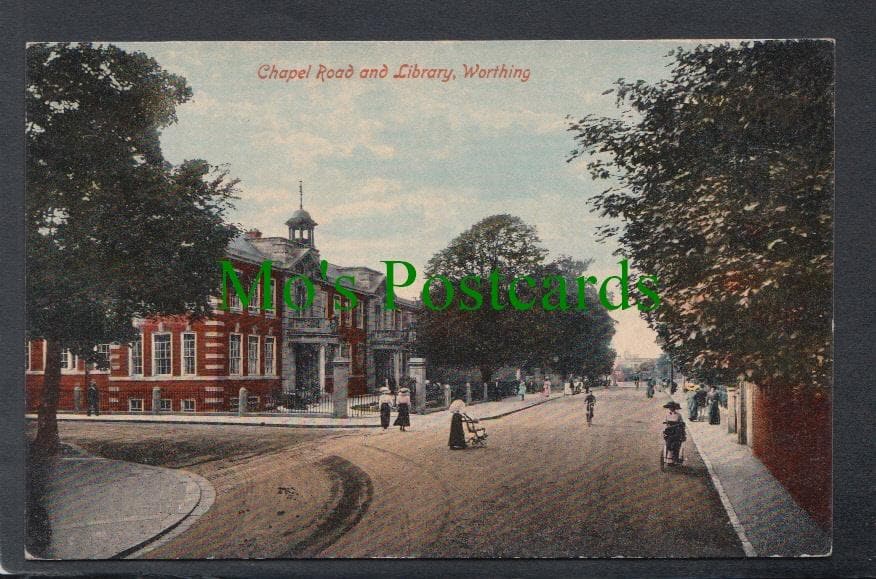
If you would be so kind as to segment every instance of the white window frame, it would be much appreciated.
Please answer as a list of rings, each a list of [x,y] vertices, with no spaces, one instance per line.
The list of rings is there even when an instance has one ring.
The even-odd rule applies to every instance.
[[[256,335],[248,335],[246,340],[247,346],[247,375],[253,376],[260,375],[259,371],[260,367],[261,354],[260,350],[261,344],[260,336]],[[253,369],[253,361],[251,355],[252,354],[251,343],[254,337],[256,346],[255,351],[256,355],[255,366]]]
[[[265,336],[263,342],[263,358],[265,362],[264,374],[270,376],[276,376],[276,339],[272,336]],[[271,364],[269,368],[267,364],[268,356],[266,355],[270,350],[270,358]],[[267,348],[270,343],[270,349]]]
[[[268,317],[275,317],[277,310],[277,284],[274,278],[270,278],[271,302],[271,307],[263,312]]]
[[[242,374],[242,369],[243,356],[242,347],[243,345],[242,334],[236,333],[229,333],[228,352],[228,369],[229,375],[237,376]],[[238,348],[238,355],[235,359],[233,355],[232,345],[235,337],[237,338]],[[233,364],[236,359],[237,365],[237,371],[234,371]]]
[[[172,399],[168,398],[161,398],[159,404],[159,412],[172,412]]]
[[[356,327],[360,329],[365,329],[365,302],[361,301],[357,304],[356,311]]]
[[[256,300],[253,303],[252,301],[249,303],[248,312],[254,315],[259,313],[260,309],[260,304],[262,295],[262,284],[258,283],[256,288],[257,290]]]
[[[180,371],[182,376],[197,376],[197,333],[192,331],[188,331],[181,333],[180,345],[181,363],[181,367]],[[192,336],[192,354],[191,358],[192,362],[192,372],[187,372],[186,363],[187,358],[186,353],[186,336]]]
[[[196,399],[181,399],[180,402],[180,411],[182,412],[193,413],[197,412],[197,404]],[[187,411],[184,404],[191,401],[192,405],[192,409]]]
[[[145,402],[143,398],[128,398],[128,412],[140,412],[140,413],[144,412],[144,406]],[[133,402],[139,402],[140,409],[136,411],[133,407]]]
[[[168,376],[172,375],[173,367],[173,353],[172,340],[173,336],[172,332],[154,332],[152,335],[152,376]],[[168,368],[168,373],[158,373],[156,339],[159,336],[169,336],[168,347],[168,353],[169,357]]]
[[[351,359],[352,351],[352,347],[351,343],[347,341],[341,340],[339,343],[339,353],[341,358]]]
[[[76,367],[76,357],[72,353],[72,351],[68,348],[61,348],[61,365],[60,367],[62,372],[66,371],[68,372],[75,371]]]
[[[242,304],[230,280],[226,281],[227,303],[229,307],[229,311],[233,311],[238,312],[242,311]],[[234,271],[239,281],[243,275],[241,270],[235,268]],[[241,283],[245,285],[245,281]]]
[[[110,372],[111,368],[110,351],[111,353],[111,344],[107,343],[103,344],[97,344],[95,347],[95,352],[105,355],[107,366],[106,370],[99,370],[99,372]]]
[[[144,376],[143,340],[143,336],[142,332],[134,342],[129,343],[128,348],[129,355],[128,366],[130,376]],[[134,372],[134,344],[139,343],[140,372]]]

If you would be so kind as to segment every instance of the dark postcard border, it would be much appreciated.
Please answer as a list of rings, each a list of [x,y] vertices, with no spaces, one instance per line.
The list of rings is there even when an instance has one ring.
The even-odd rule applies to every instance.
[[[872,284],[873,198],[874,184],[873,157],[874,32],[872,4],[866,1],[690,2],[617,1],[613,2],[421,2],[242,2],[170,1],[134,2],[12,0],[0,12],[4,53],[0,63],[0,99],[3,109],[0,148],[3,181],[0,226],[4,298],[0,310],[0,363],[3,395],[0,410],[0,556],[4,571],[31,574],[154,574],[230,576],[361,575],[406,576],[413,573],[449,575],[526,576],[553,574],[560,576],[831,576],[874,575],[874,525],[873,424],[873,312],[866,300]],[[68,40],[320,40],[769,38],[814,37],[837,39],[837,157],[835,322],[834,477],[834,544],[832,557],[820,559],[654,560],[485,560],[421,561],[410,560],[25,562],[23,558],[23,375],[24,280],[23,213],[23,49],[25,41]]]

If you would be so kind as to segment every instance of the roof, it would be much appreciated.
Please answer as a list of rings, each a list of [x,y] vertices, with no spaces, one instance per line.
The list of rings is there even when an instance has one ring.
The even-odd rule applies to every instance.
[[[308,212],[302,208],[295,211],[291,217],[286,221],[286,226],[301,225],[313,226],[318,225],[312,218]]]
[[[236,257],[259,262],[265,259],[265,256],[242,234],[232,239],[228,245],[228,252]]]

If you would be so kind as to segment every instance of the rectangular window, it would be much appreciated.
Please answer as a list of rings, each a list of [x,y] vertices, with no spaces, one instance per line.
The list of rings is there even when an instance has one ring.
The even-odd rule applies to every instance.
[[[159,410],[163,412],[170,412],[172,409],[172,400],[170,399],[160,399],[160,405]]]
[[[365,303],[361,302],[357,306],[356,311],[357,317],[357,321],[356,326],[360,329],[364,329],[365,325]]]
[[[276,374],[275,363],[275,354],[274,350],[275,346],[275,337],[265,337],[264,342],[264,374],[272,376]]]
[[[73,357],[72,353],[70,349],[64,349],[61,351],[60,368],[63,370],[74,369],[73,361]]]
[[[129,412],[143,412],[143,404],[144,400],[142,399],[129,398],[128,400]]]
[[[276,287],[275,279],[271,278],[270,281],[270,293],[271,301],[269,305],[269,309],[265,310],[265,315],[272,318],[275,314],[278,306],[277,301],[277,285]]]
[[[228,298],[228,303],[230,310],[241,311],[241,302],[230,280],[228,279],[226,289]],[[241,279],[242,273],[239,269],[234,270],[239,280],[240,279],[245,292],[247,290],[245,282]]]
[[[184,412],[196,412],[196,400],[192,399],[181,400],[181,410]]]
[[[110,344],[98,344],[95,349],[95,350],[99,355],[102,360],[101,369],[108,369],[110,360]]]
[[[139,337],[130,344],[130,376],[138,376],[143,375],[143,360],[142,337]]]
[[[259,336],[248,336],[248,350],[247,354],[248,372],[249,375],[259,375]]]
[[[241,334],[231,334],[229,337],[229,375],[237,375],[241,374]]]
[[[182,375],[196,375],[196,334],[191,332],[182,333]]]
[[[250,314],[258,314],[261,307],[262,284],[260,282],[257,287],[256,296],[255,301],[250,301],[248,309]]]
[[[153,364],[153,375],[170,375],[172,366],[171,363],[172,358],[171,345],[171,333],[162,333],[160,334],[153,334],[153,350],[152,354]]]
[[[351,356],[351,347],[349,343],[341,340],[340,345],[340,357],[342,358],[349,359]]]

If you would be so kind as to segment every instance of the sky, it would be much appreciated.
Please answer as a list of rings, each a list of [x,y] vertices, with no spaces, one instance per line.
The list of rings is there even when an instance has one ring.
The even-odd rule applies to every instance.
[[[174,164],[195,157],[223,167],[240,180],[240,197],[230,218],[245,229],[257,228],[267,236],[287,236],[284,223],[299,205],[299,180],[303,181],[304,205],[318,224],[315,238],[322,257],[342,266],[363,265],[383,271],[382,260],[408,260],[420,273],[430,257],[480,219],[498,213],[512,213],[535,227],[551,258],[562,254],[594,261],[588,273],[600,279],[620,273],[614,244],[597,242],[596,226],[610,222],[592,212],[587,199],[607,186],[591,179],[582,160],[566,163],[574,144],[565,117],[618,116],[614,94],[603,94],[618,79],[655,81],[669,74],[670,50],[689,41],[494,41],[490,42],[224,42],[120,43],[123,49],[144,51],[170,72],[185,77],[193,90],[193,99],[177,108],[178,122],[164,130],[161,139],[165,157]],[[653,334],[634,309],[612,312],[618,323],[614,346],[619,355],[655,356],[660,353]],[[464,65],[490,68],[502,65],[529,71],[528,79],[464,78]],[[453,69],[454,79],[392,78],[404,63],[424,69]],[[279,70],[311,68],[309,78],[290,80],[258,78],[273,66]],[[320,64],[329,69],[353,67],[353,78],[317,80]],[[360,70],[385,66],[386,78],[359,79]],[[412,288],[399,294],[414,298],[423,281],[421,277]]]

